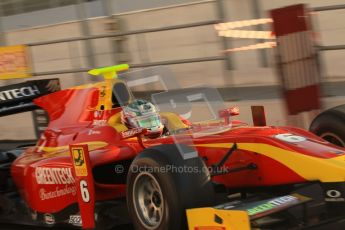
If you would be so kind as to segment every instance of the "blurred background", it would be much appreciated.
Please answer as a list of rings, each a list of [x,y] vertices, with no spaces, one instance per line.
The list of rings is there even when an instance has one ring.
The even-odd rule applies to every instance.
[[[303,113],[291,115],[287,110],[282,92],[282,83],[277,66],[277,52],[275,46],[275,35],[272,31],[272,22],[258,24],[252,23],[246,24],[243,20],[262,19],[271,19],[270,10],[300,3],[307,4],[311,21],[314,46],[318,62],[318,79],[322,90],[321,109],[344,103],[345,89],[345,73],[344,69],[345,59],[345,4],[343,0],[304,0],[207,0],[203,1],[187,0],[125,0],[0,0],[0,43],[2,47],[16,45],[26,45],[29,51],[30,69],[32,77],[28,79],[59,78],[63,88],[90,82],[94,79],[86,73],[88,69],[121,63],[128,63],[135,68],[162,65],[169,65],[182,87],[191,87],[199,85],[206,85],[218,88],[228,105],[239,105],[241,112],[239,118],[251,124],[250,105],[265,105],[268,124],[275,125],[291,124],[305,128],[309,126],[310,116]],[[0,119],[0,139],[35,139],[31,113],[24,113]],[[247,25],[244,29],[251,31],[267,31],[262,37],[259,32],[244,33],[233,31],[225,37],[219,33],[216,24],[228,22],[235,28]],[[0,86],[23,81],[23,79],[0,81]],[[150,88],[140,89],[150,92]]]

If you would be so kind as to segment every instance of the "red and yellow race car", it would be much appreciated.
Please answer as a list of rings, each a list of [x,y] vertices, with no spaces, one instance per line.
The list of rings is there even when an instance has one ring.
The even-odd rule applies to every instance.
[[[218,229],[249,229],[253,227],[264,229],[279,229],[309,225],[308,218],[313,215],[312,224],[320,223],[331,217],[342,216],[345,206],[345,150],[329,143],[313,134],[299,128],[268,126],[251,126],[231,118],[239,113],[236,108],[221,108],[213,113],[215,120],[192,122],[181,113],[165,111],[159,101],[167,101],[174,107],[173,99],[160,95],[162,100],[155,98],[165,127],[163,134],[154,138],[146,138],[146,127],[128,128],[121,118],[122,107],[135,99],[130,89],[137,81],[126,82],[126,76],[118,77],[116,72],[128,70],[128,64],[90,70],[90,75],[104,75],[104,81],[58,91],[34,99],[32,103],[48,112],[50,119],[49,125],[34,146],[28,146],[2,153],[3,163],[1,167],[6,174],[6,183],[2,183],[0,208],[2,219],[10,219],[14,215],[22,217],[27,221],[49,225],[69,224],[85,228],[103,227],[124,221],[125,207],[117,217],[112,209],[125,199],[130,219],[136,229],[164,230],[191,229],[195,230]],[[201,93],[194,89],[192,95],[184,95],[188,102],[205,97],[205,88]],[[308,215],[304,215],[312,199],[320,201],[319,206]],[[29,215],[22,211],[14,211],[14,205],[27,208]],[[158,76],[152,73],[144,82]],[[211,105],[216,105],[212,97],[208,97]],[[175,96],[184,94],[175,90]]]

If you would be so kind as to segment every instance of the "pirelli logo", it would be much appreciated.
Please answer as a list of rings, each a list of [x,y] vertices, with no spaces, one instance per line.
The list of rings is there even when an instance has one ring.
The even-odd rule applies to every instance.
[[[87,168],[85,161],[85,153],[83,148],[81,147],[72,147],[71,150],[73,158],[73,164],[74,162],[76,176],[86,176],[88,175]]]

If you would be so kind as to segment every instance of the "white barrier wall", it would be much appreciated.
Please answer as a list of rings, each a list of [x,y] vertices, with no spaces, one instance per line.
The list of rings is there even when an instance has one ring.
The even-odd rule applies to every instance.
[[[203,26],[194,28],[176,30],[127,36],[128,48],[130,55],[131,63],[138,63],[221,55],[223,48],[221,42],[212,26]],[[181,83],[186,86],[198,84],[210,84],[214,86],[235,85],[264,85],[278,84],[273,67],[273,50],[266,50],[269,68],[262,67],[258,51],[247,51],[232,53],[232,58],[234,69],[229,72],[224,70],[224,65],[222,61],[177,65],[172,66]],[[168,8],[134,12],[118,15],[125,23],[126,30],[132,30],[152,28],[202,21],[217,18],[216,4],[212,0],[197,4],[191,4]],[[63,70],[87,66],[83,42],[72,42],[32,47],[32,54],[35,72],[58,70]],[[8,44],[22,44],[81,36],[79,22],[69,22],[61,24],[10,31],[6,33]],[[322,45],[332,45],[341,44],[345,41],[344,10],[318,12],[314,21],[314,26]],[[322,54],[322,60],[325,64],[326,77],[331,80],[344,80],[342,64],[345,57],[345,51],[327,51]],[[226,17],[228,21],[252,19],[253,7],[250,0],[241,1],[233,0],[225,0]],[[111,44],[108,38],[92,40],[92,44],[96,61],[96,66],[103,66],[113,64]],[[261,17],[268,17],[267,10],[301,2],[288,0],[261,1]],[[104,17],[87,20],[92,34],[106,34]],[[237,47],[253,44],[258,41],[251,39],[229,39],[230,46]],[[76,75],[61,75],[65,86],[73,85],[74,81],[69,79]],[[311,7],[326,5],[324,0],[309,1]],[[327,1],[327,5],[340,4],[341,0]],[[268,24],[265,29],[270,29]]]

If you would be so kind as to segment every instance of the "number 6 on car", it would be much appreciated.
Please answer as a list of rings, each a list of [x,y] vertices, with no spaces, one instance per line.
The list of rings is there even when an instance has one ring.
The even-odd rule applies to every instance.
[[[92,229],[95,227],[94,210],[95,203],[94,194],[94,187],[91,169],[90,162],[88,147],[87,145],[70,145],[71,161],[72,159],[73,164],[75,180],[77,192],[77,196],[80,213],[82,224],[83,229]]]

